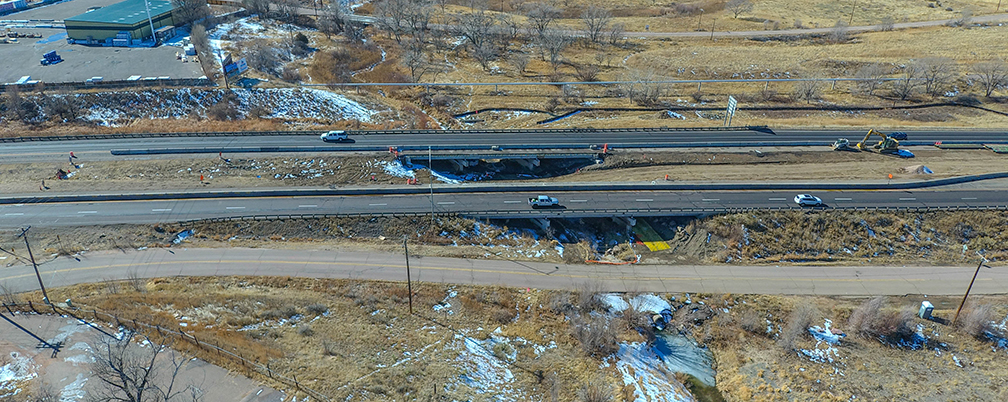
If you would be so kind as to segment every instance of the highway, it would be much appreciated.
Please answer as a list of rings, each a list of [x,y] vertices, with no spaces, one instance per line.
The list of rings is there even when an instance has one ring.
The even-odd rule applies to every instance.
[[[958,295],[965,292],[976,266],[760,266],[626,265],[622,266],[569,264],[411,256],[410,263],[412,279],[426,282],[509,286],[540,289],[574,289],[582,282],[597,281],[608,291],[677,292],[701,292],[747,294],[865,295],[901,295],[905,294]],[[39,267],[43,282],[50,288],[113,279],[124,279],[132,272],[141,277],[244,275],[391,280],[405,281],[404,255],[400,254],[341,250],[322,251],[227,248],[212,249],[175,247],[171,249],[150,249],[142,251],[109,251],[86,253],[77,259],[64,257],[41,263]],[[38,284],[31,266],[18,263],[8,267],[0,267],[0,283],[15,292],[38,289]],[[971,294],[1003,294],[1008,287],[1008,268],[997,266],[981,270]],[[57,292],[49,291],[55,300],[62,300]]]
[[[800,142],[826,147],[841,136],[858,142],[865,134],[865,130],[777,130],[766,132],[745,130],[737,131],[680,131],[658,132],[651,131],[599,132],[589,130],[574,132],[528,134],[470,133],[463,131],[439,131],[419,133],[387,134],[352,134],[353,143],[324,143],[315,135],[191,137],[51,141],[5,143],[0,146],[0,163],[17,163],[55,161],[65,161],[71,150],[84,161],[93,160],[123,160],[123,157],[110,155],[110,150],[183,148],[206,149],[210,154],[230,148],[279,147],[322,147],[321,150],[338,151],[367,151],[386,150],[391,146],[426,150],[428,146],[441,147],[457,147],[486,150],[495,145],[503,149],[567,147],[587,148],[591,145],[609,144],[613,148],[636,148],[654,146],[753,146],[757,143],[767,146]],[[1008,132],[995,130],[921,130],[908,132],[909,139],[903,144],[930,145],[938,141],[953,142],[1008,143]],[[187,159],[193,155],[178,155]]]
[[[411,213],[416,214],[430,214],[432,205],[430,195],[384,195],[187,199],[97,202],[35,203],[0,205],[0,228],[15,228],[29,225],[44,227],[126,223],[143,224],[238,216]],[[562,208],[532,210],[526,200],[537,193],[435,193],[433,206],[436,213],[455,213],[468,216],[503,218],[616,216],[696,215],[705,210],[709,213],[741,208],[797,208],[792,200],[798,191],[607,191],[606,190],[550,193],[561,201]],[[973,207],[995,207],[1008,205],[1004,190],[957,190],[864,191],[811,191],[822,198],[828,208],[904,207],[917,208]]]

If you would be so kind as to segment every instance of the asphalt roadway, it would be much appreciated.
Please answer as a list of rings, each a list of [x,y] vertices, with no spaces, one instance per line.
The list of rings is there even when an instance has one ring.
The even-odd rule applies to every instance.
[[[158,200],[94,202],[11,204],[0,205],[0,228],[33,226],[42,227],[129,223],[143,224],[238,216],[337,214],[430,213],[432,206],[431,195],[367,195],[363,196],[327,196]],[[675,210],[687,210],[685,214],[696,214],[693,209],[784,208],[797,207],[793,200],[798,191],[628,191],[610,192],[596,191],[550,193],[562,203],[560,208],[531,209],[526,201],[537,193],[451,193],[434,195],[433,207],[437,213],[455,213],[472,216],[502,218],[613,216],[622,215],[637,216],[676,215]],[[1008,204],[1003,190],[918,190],[880,191],[814,191],[829,208],[876,207],[917,207],[1002,206]]]
[[[773,266],[613,265],[586,265],[410,256],[411,278],[416,281],[439,283],[496,285],[542,289],[574,289],[586,281],[600,282],[606,291],[693,292],[759,294],[849,295],[956,295],[965,291],[976,267],[912,266],[908,267],[854,266]],[[174,248],[87,253],[78,259],[63,257],[43,263],[39,267],[43,282],[50,288],[114,279],[123,279],[132,273],[140,277],[249,275],[406,281],[405,255],[386,253],[226,248]],[[30,265],[18,264],[0,269],[0,283],[15,292],[38,289],[38,283]],[[981,270],[972,290],[972,294],[1000,294],[1008,290],[1008,268],[997,267]]]
[[[212,153],[225,148],[268,147],[323,147],[334,152],[384,150],[391,146],[421,148],[432,146],[452,146],[469,147],[486,151],[496,145],[505,150],[526,147],[576,146],[586,149],[590,146],[607,144],[617,148],[642,148],[656,144],[701,147],[713,144],[760,143],[764,146],[798,142],[821,143],[824,148],[841,136],[858,142],[865,135],[865,130],[775,130],[768,132],[742,130],[734,131],[604,132],[590,131],[563,133],[544,133],[529,135],[468,133],[464,131],[450,131],[416,134],[351,134],[354,143],[324,143],[315,135],[201,137],[178,137],[102,140],[83,140],[7,143],[0,145],[0,163],[15,163],[65,161],[71,151],[83,160],[122,160],[126,158],[110,155],[112,149],[146,149],[205,148]],[[931,144],[938,141],[1007,142],[1008,134],[1003,130],[921,130],[908,132],[908,142]],[[174,157],[189,158],[193,155],[182,154]]]

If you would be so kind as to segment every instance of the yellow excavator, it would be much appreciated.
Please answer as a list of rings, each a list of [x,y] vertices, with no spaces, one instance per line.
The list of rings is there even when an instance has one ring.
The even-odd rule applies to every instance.
[[[867,146],[868,147],[867,143],[870,137],[874,135],[876,136],[883,137],[881,141],[871,147],[880,153],[889,154],[894,154],[899,152],[898,148],[899,144],[898,140],[890,136],[873,129],[870,129],[861,142],[856,145],[857,149],[863,151],[868,151]]]

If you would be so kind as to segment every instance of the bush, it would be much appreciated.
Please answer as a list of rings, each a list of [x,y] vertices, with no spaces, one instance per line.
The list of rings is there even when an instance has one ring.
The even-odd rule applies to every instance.
[[[754,310],[747,310],[742,313],[740,319],[740,327],[745,331],[753,334],[766,335],[767,331],[766,321],[760,313]]]
[[[602,304],[600,298],[602,291],[602,284],[595,281],[587,281],[580,284],[578,288],[578,307],[584,312],[588,312],[602,309]]]
[[[875,335],[874,327],[874,323],[878,321],[881,315],[881,311],[887,300],[883,297],[876,297],[863,303],[853,311],[848,321],[848,326],[853,333],[863,337],[870,337]]]
[[[310,336],[314,334],[314,332],[311,326],[309,325],[301,325],[303,326],[299,326],[297,331],[299,335],[306,337]]]
[[[238,120],[239,116],[239,113],[236,107],[230,103],[222,101],[210,106],[207,110],[207,116],[211,119],[220,121],[231,120]]]
[[[297,310],[292,306],[286,306],[284,307],[268,310],[262,313],[261,318],[266,319],[287,319],[297,315]]]
[[[992,324],[994,316],[993,308],[990,304],[976,305],[971,304],[966,306],[960,315],[959,319],[956,323],[956,326],[966,333],[976,338],[983,338],[986,332],[993,332],[993,328]]]
[[[316,315],[321,315],[327,312],[328,310],[327,306],[323,304],[319,303],[315,303],[307,306],[306,309],[307,311]]]
[[[905,309],[901,311],[885,311],[886,303],[886,297],[877,297],[867,301],[853,311],[847,324],[855,334],[867,338],[879,337],[891,342],[896,342],[912,339],[916,329],[913,318],[916,312],[912,309]]]
[[[793,311],[789,317],[785,328],[778,341],[779,345],[785,349],[790,350],[795,349],[795,343],[803,336],[808,334],[808,329],[814,320],[820,319],[821,314],[815,305],[806,303],[800,305]]]
[[[578,401],[583,402],[610,402],[614,400],[613,394],[609,387],[602,382],[598,382],[596,383],[586,384],[582,386],[578,392]]]
[[[603,357],[607,356],[618,350],[615,327],[614,329],[605,316],[579,315],[570,320],[571,326],[571,330],[573,337],[579,341],[584,352],[587,356]]]

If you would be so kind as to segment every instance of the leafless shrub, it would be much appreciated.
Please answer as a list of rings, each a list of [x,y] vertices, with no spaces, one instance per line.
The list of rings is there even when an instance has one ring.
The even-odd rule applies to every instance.
[[[119,294],[121,291],[120,285],[118,281],[111,280],[106,278],[105,283],[106,287],[106,291],[110,294]]]
[[[863,303],[854,310],[848,320],[848,326],[853,333],[865,337],[869,337],[874,336],[874,323],[878,321],[882,314],[882,309],[886,303],[886,298],[882,297],[876,297]]]
[[[958,17],[950,21],[949,21],[948,25],[954,27],[968,27],[972,22],[972,18],[973,14],[972,10],[967,8],[961,11]]]
[[[654,326],[650,312],[642,312],[632,308],[628,308],[622,312],[622,317],[627,329],[637,332],[646,338],[648,342],[654,341],[655,337]]]
[[[884,82],[883,80],[890,71],[881,64],[879,63],[871,63],[873,64],[868,64],[859,69],[855,76],[855,78],[861,79],[857,82],[857,88],[867,95],[872,96],[877,89],[881,87]]]
[[[786,325],[778,340],[778,344],[784,349],[791,350],[795,348],[795,343],[802,337],[808,335],[808,329],[813,322],[821,317],[821,313],[815,305],[808,303],[803,303],[791,312]]]
[[[515,69],[518,74],[524,74],[525,71],[529,62],[529,58],[527,54],[520,52],[513,52],[509,54],[507,59],[508,63]]]
[[[340,346],[338,343],[325,340],[327,341],[323,341],[323,345],[322,354],[325,356],[341,356],[340,350]]]
[[[267,310],[262,313],[260,317],[264,319],[274,320],[281,319],[287,319],[297,315],[297,311],[295,307],[291,306],[286,306],[284,307]]]
[[[605,382],[593,382],[588,384],[582,385],[578,392],[578,401],[583,402],[609,402],[614,401],[614,396],[611,389],[609,387]]]
[[[994,315],[993,306],[989,304],[976,305],[970,304],[965,307],[955,325],[966,333],[976,338],[983,338],[986,332],[993,332],[993,323]]]
[[[548,305],[549,310],[556,314],[565,314],[574,310],[575,306],[571,302],[572,296],[570,292],[564,291],[558,291],[560,292],[555,292],[550,295]]]
[[[924,87],[924,92],[933,97],[941,95],[956,73],[956,64],[952,59],[943,57],[931,57],[916,61]]]
[[[820,98],[822,90],[822,81],[811,79],[809,80],[800,81],[795,84],[794,97],[797,100],[804,100],[808,104]]]
[[[618,349],[615,329],[604,315],[597,315],[583,314],[575,317],[570,320],[572,334],[581,344],[582,348],[586,355],[600,357],[608,356],[613,353]]]
[[[591,64],[583,64],[581,65],[577,65],[575,69],[578,80],[584,82],[592,82],[597,80],[598,75],[599,71],[599,67],[595,65]]]
[[[621,44],[625,37],[626,25],[622,23],[618,23],[612,25],[608,35],[610,45],[617,46]]]
[[[837,20],[834,26],[830,31],[828,37],[829,42],[836,44],[839,43],[846,43],[850,39],[849,32],[849,28],[846,23],[841,20]]]
[[[767,325],[766,320],[757,310],[747,310],[742,313],[739,322],[740,327],[745,331],[753,334],[766,335],[767,331]]]
[[[578,285],[577,291],[578,301],[578,307],[584,312],[588,312],[596,310],[601,310],[603,306],[600,298],[603,291],[602,283],[595,281],[585,281]]]
[[[543,31],[539,38],[539,43],[547,56],[550,63],[553,69],[555,73],[563,61],[562,53],[573,41],[572,37],[564,31],[553,29],[548,29]]]
[[[306,306],[306,310],[311,313],[317,315],[323,315],[328,311],[328,307],[324,304],[320,303],[314,303]]]
[[[891,16],[883,17],[878,26],[878,30],[885,32],[892,31],[894,30],[895,19]]]
[[[16,304],[20,303],[20,298],[12,289],[8,287],[4,284],[0,284],[0,301],[4,304]]]
[[[308,337],[314,334],[314,332],[311,326],[306,324],[304,325],[300,325],[297,330],[298,334],[304,337]]]
[[[796,19],[794,23],[794,28],[799,29],[805,28],[801,19]]]
[[[893,94],[901,100],[905,100],[916,93],[921,84],[920,78],[922,73],[921,66],[915,63],[910,63],[903,68],[898,80],[891,82]]]
[[[147,289],[146,287],[147,281],[145,278],[140,277],[139,273],[134,269],[130,269],[127,274],[126,282],[133,290],[139,293],[146,293]]]

